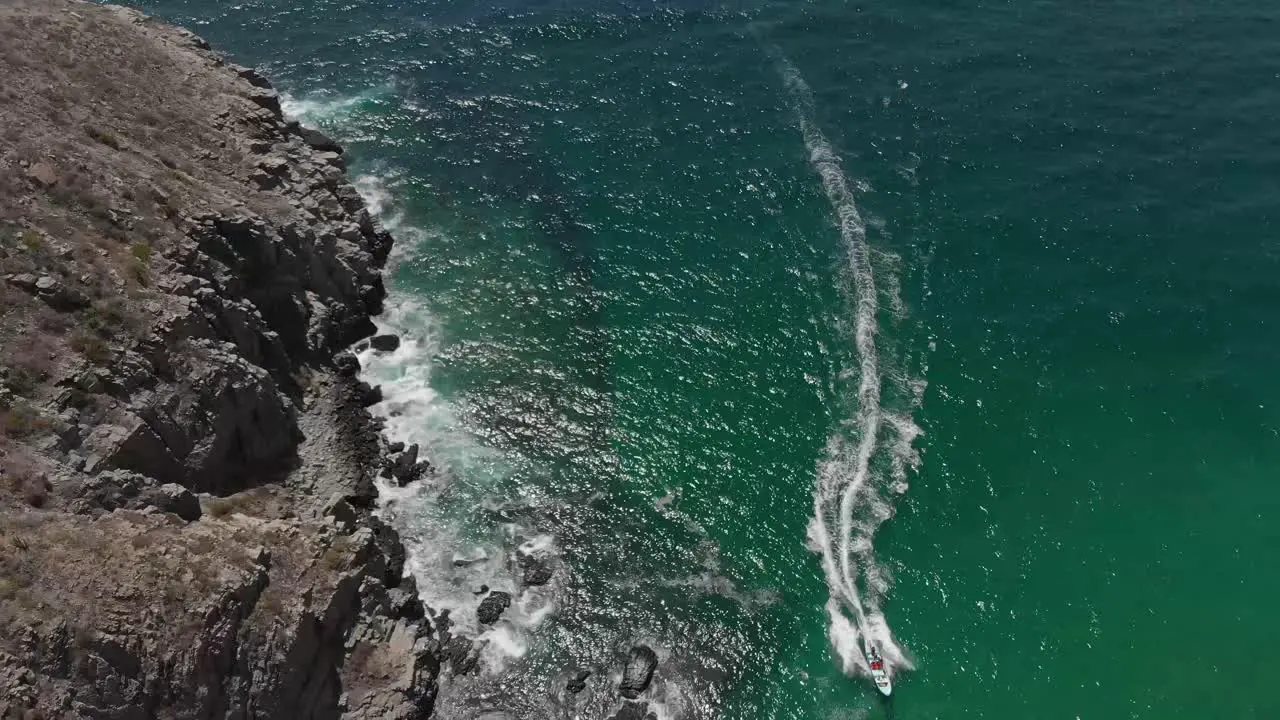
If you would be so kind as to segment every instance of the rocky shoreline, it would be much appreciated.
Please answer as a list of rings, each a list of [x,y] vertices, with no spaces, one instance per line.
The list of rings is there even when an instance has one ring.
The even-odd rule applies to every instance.
[[[373,325],[386,297],[382,275],[393,241],[349,181],[343,148],[324,134],[284,117],[277,92],[259,72],[227,62],[196,35],[125,8],[70,0],[0,0],[0,125],[0,417],[0,718],[430,718],[443,680],[477,670],[482,644],[450,633],[450,613],[423,607],[398,532],[377,516],[377,478],[399,485],[431,480],[433,469],[420,447],[389,440],[369,408],[382,400],[381,390],[361,380],[357,352],[393,353],[401,341]],[[651,648],[636,646],[620,668],[618,717],[653,718],[643,700],[659,660]],[[541,554],[515,552],[510,567],[525,588],[546,585],[556,570]],[[513,604],[513,594],[484,587],[476,598],[478,622],[489,627]],[[606,669],[566,669],[569,698],[608,678]]]
[[[374,515],[377,472],[409,482],[429,469],[413,447],[395,455],[368,412],[379,392],[358,379],[359,364],[346,347],[371,335],[385,295],[380,272],[393,242],[349,183],[342,148],[321,133],[285,119],[271,85],[255,71],[227,63],[198,37],[124,8],[64,1],[0,3],[4,75],[15,80],[1,98],[0,193],[0,335],[6,349],[0,381],[0,717],[134,717],[424,718],[430,716],[442,657],[464,659],[472,652],[427,620],[396,532]],[[372,338],[381,349],[395,340]]]

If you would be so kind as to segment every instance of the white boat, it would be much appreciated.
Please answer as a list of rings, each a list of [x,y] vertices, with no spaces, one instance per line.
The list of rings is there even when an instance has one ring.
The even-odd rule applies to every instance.
[[[874,642],[866,641],[866,657],[872,678],[878,690],[886,697],[892,694],[892,683],[888,668]]]

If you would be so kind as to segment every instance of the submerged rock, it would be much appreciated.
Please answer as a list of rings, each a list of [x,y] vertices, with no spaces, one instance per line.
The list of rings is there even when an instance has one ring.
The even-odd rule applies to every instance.
[[[644,645],[634,647],[630,650],[619,689],[621,695],[630,699],[635,699],[648,688],[658,663],[657,655],[652,649]]]
[[[420,478],[430,467],[426,461],[419,462],[419,445],[415,443],[411,445],[389,463],[383,473],[384,477],[393,477],[399,486],[404,486]]]
[[[584,690],[586,686],[586,680],[591,675],[591,671],[587,670],[580,670],[567,682],[566,689],[571,693],[576,694]]]
[[[452,564],[456,567],[465,567],[484,562],[488,559],[488,554],[481,548],[477,548],[469,553],[458,552],[453,555]]]
[[[610,718],[610,720],[657,720],[656,714],[649,711],[649,707],[648,703],[644,703],[626,702],[621,709]]]
[[[392,334],[382,334],[370,338],[369,343],[374,350],[382,352],[392,352],[399,348],[401,342],[399,336]]]
[[[482,600],[477,610],[477,618],[481,624],[493,624],[499,619],[501,615],[511,604],[511,594],[500,591],[494,591]]]
[[[532,554],[520,553],[518,557],[518,564],[524,584],[530,586],[541,586],[549,582],[553,574],[553,569],[549,560]]]

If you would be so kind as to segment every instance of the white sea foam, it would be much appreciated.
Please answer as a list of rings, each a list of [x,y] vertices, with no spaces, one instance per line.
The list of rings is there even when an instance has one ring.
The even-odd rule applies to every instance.
[[[354,95],[344,96],[322,93],[312,94],[299,98],[287,93],[281,93],[281,109],[286,116],[311,125],[338,122],[346,114],[361,103],[378,96],[385,88],[375,88]]]
[[[897,258],[869,246],[866,226],[856,204],[851,184],[840,166],[838,156],[815,121],[813,93],[793,64],[775,52],[779,70],[792,100],[811,166],[821,179],[824,191],[838,220],[847,266],[847,295],[853,310],[852,338],[857,364],[856,409],[853,416],[830,437],[819,469],[814,498],[814,516],[808,531],[809,545],[820,553],[831,597],[826,607],[830,618],[829,637],[846,673],[866,672],[863,639],[877,643],[890,671],[911,667],[909,659],[895,641],[879,606],[892,581],[886,568],[876,564],[872,542],[876,529],[893,514],[892,495],[905,489],[907,470],[917,461],[912,441],[921,433],[908,414],[891,414],[881,406],[883,386],[895,373],[883,373],[877,341],[880,309],[873,262],[892,273],[898,265]],[[895,274],[886,286],[892,312],[902,313]]]
[[[384,314],[374,319],[379,331],[398,334],[401,342],[395,352],[362,351],[359,356],[363,376],[381,385],[384,399],[370,410],[385,420],[387,435],[406,444],[417,444],[438,470],[430,477],[402,488],[392,482],[379,481],[381,513],[403,530],[409,552],[405,568],[416,578],[423,601],[435,611],[449,610],[454,631],[474,637],[483,644],[482,659],[489,670],[498,671],[511,659],[522,656],[528,648],[529,632],[554,611],[554,588],[531,588],[520,594],[511,573],[514,528],[478,528],[465,518],[474,505],[467,499],[482,495],[511,471],[503,455],[479,442],[450,403],[432,388],[433,361],[440,351],[439,323],[415,297],[392,290]],[[417,248],[433,240],[432,232],[408,224],[394,202],[396,174],[359,176],[354,184],[373,214],[398,237],[391,264],[412,260]],[[496,626],[481,626],[475,614],[485,587],[512,593],[515,602]],[[555,543],[550,536],[535,536],[526,542],[527,551],[552,554]]]

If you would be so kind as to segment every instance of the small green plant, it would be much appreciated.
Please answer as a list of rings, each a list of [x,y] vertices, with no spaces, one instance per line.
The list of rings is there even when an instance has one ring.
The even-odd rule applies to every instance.
[[[131,268],[134,278],[139,285],[143,287],[149,287],[151,283],[150,270],[146,264],[136,259]]]
[[[117,300],[107,300],[94,303],[91,307],[84,311],[84,321],[91,328],[97,331],[102,332],[118,327],[124,323],[125,319],[121,303]]]
[[[113,134],[108,131],[102,130],[93,126],[85,126],[85,132],[89,137],[107,146],[117,150],[121,149],[118,138]]]
[[[39,234],[34,232],[19,232],[17,235],[18,240],[27,251],[34,254],[40,252],[43,248],[43,242]]]
[[[7,370],[3,376],[3,385],[9,389],[12,393],[19,396],[28,397],[32,394],[40,381],[40,377],[35,373],[25,368],[18,367]]]
[[[133,244],[132,249],[133,256],[140,262],[146,264],[150,264],[153,253],[153,249],[149,242],[138,242]]]

